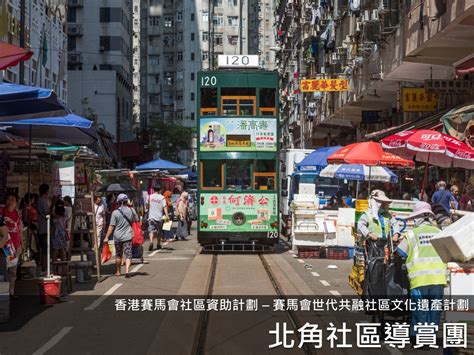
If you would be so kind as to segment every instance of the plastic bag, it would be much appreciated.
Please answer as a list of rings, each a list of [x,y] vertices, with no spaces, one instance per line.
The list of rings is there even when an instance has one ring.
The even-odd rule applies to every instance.
[[[13,267],[18,265],[19,260],[16,248],[15,248],[12,240],[10,236],[9,235],[7,243],[3,246],[3,251],[5,255],[6,259],[7,266],[8,268]]]
[[[170,220],[171,221],[164,222],[163,225],[162,229],[165,231],[170,231],[172,227],[172,223],[174,223]]]
[[[132,225],[133,232],[133,236],[132,245],[136,246],[141,245],[144,243],[144,238],[140,222],[133,222]]]
[[[101,263],[103,264],[110,260],[112,256],[112,254],[109,246],[108,243],[104,243],[104,245],[102,249],[101,258]]]

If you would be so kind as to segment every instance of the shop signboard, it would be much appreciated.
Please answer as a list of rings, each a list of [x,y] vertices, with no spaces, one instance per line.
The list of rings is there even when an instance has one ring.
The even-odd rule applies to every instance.
[[[273,118],[246,118],[242,117],[222,118],[217,118],[202,118],[200,121],[200,151],[205,152],[232,151],[277,151],[277,120]]]
[[[437,102],[438,96],[437,94],[427,93],[424,88],[402,88],[402,108],[404,112],[431,112],[437,110]]]
[[[349,79],[304,79],[300,81],[300,87],[302,92],[334,92],[349,91]]]
[[[449,94],[469,94],[474,88],[474,83],[469,80],[425,80],[424,87],[427,93]]]
[[[273,232],[278,231],[278,213],[277,194],[273,193],[237,192],[232,193],[206,192],[200,193],[200,211],[199,230],[209,232]]]

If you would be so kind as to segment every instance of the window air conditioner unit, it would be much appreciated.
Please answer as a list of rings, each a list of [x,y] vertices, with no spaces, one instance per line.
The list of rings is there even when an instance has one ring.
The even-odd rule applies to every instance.
[[[356,26],[355,31],[357,32],[361,32],[362,30],[362,22],[358,21],[357,23],[356,21]]]
[[[363,13],[363,22],[369,22],[370,20],[370,14],[369,10],[365,10]]]
[[[339,57],[337,53],[332,53],[331,56],[332,61],[338,61],[339,59]]]

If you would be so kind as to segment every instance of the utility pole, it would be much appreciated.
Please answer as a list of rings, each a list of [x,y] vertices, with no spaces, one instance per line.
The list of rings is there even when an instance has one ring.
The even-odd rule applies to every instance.
[[[25,48],[25,34],[26,12],[26,0],[20,0],[20,46],[21,48]],[[20,84],[24,85],[25,84],[25,80],[24,76],[25,66],[24,61],[20,61],[19,76],[19,78]]]

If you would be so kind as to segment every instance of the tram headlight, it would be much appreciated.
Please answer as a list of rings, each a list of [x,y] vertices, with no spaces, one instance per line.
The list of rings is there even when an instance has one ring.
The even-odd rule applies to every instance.
[[[239,226],[243,225],[246,221],[246,218],[244,213],[240,212],[235,212],[232,217],[232,221],[235,225]]]

